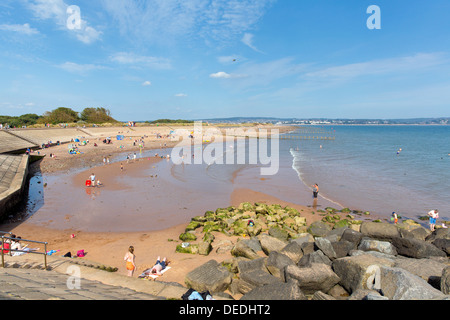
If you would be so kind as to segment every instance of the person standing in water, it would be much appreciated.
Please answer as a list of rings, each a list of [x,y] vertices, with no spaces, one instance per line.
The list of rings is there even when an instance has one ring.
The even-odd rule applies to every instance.
[[[312,186],[313,196],[314,199],[317,199],[319,191],[319,187],[317,183]]]

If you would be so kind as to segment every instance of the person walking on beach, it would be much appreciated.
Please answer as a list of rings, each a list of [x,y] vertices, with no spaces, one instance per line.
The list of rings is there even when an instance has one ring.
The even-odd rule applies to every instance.
[[[128,272],[128,276],[132,277],[135,269],[136,269],[135,261],[134,248],[133,246],[130,246],[127,253],[125,254],[124,261],[126,261],[126,268]]]
[[[436,221],[439,217],[439,211],[436,209],[428,212],[430,227],[430,229],[433,233],[435,230]]]

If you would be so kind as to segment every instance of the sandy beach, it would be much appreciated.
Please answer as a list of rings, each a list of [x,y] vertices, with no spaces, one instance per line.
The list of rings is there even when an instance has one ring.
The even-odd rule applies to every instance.
[[[166,159],[160,157],[166,155],[168,148],[175,144],[167,139],[147,138],[145,140],[145,151],[151,153],[144,157],[137,146],[132,146],[135,138],[116,141],[110,145],[103,144],[100,137],[79,148],[84,153],[77,155],[69,155],[66,144],[41,150],[41,153],[54,154],[56,158],[47,157],[31,166],[33,174],[42,176],[43,181],[50,181],[42,189],[45,194],[45,202],[39,210],[31,216],[14,218],[0,227],[4,231],[10,231],[24,239],[48,242],[48,250],[59,250],[55,255],[63,255],[67,252],[75,253],[82,248],[87,254],[84,259],[118,268],[118,273],[127,274],[123,258],[129,246],[133,245],[135,249],[137,269],[134,278],[154,264],[158,256],[165,257],[171,261],[171,269],[156,281],[177,282],[184,285],[185,274],[212,259],[219,262],[232,258],[230,253],[216,253],[217,247],[221,241],[226,239],[236,243],[238,237],[228,237],[220,233],[216,233],[212,252],[207,256],[176,253],[174,248],[182,242],[178,238],[192,217],[202,215],[208,210],[214,210],[218,207],[237,206],[243,202],[259,202],[293,207],[300,211],[307,220],[308,224],[321,218],[311,206],[288,202],[268,194],[231,184],[229,189],[216,197],[212,196],[206,201],[206,196],[197,196],[195,188],[174,187],[170,190],[165,189],[170,184],[161,177],[156,177],[158,165],[167,163]],[[88,188],[83,184],[92,172],[102,181],[102,187]],[[53,202],[64,201],[68,205],[60,212],[52,209]],[[126,155],[135,153],[141,155],[135,160],[126,161]],[[141,182],[146,189],[139,192],[132,192],[134,187],[139,187]],[[104,156],[115,160],[109,164],[102,163]],[[264,183],[264,178],[254,177]],[[223,206],[211,207],[222,202]],[[115,202],[120,197],[121,205]],[[94,141],[98,146],[94,147]]]

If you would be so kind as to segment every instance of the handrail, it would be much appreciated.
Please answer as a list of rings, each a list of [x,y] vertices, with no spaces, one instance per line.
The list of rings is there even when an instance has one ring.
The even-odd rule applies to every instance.
[[[4,258],[4,251],[9,251],[9,255],[12,256],[12,252],[21,252],[37,254],[43,254],[44,256],[44,260],[45,270],[47,270],[47,246],[48,242],[45,242],[30,240],[18,238],[6,237],[3,234],[1,237],[2,241],[1,242],[2,246],[1,247],[2,267],[3,268],[5,267]],[[27,251],[23,250],[13,249],[11,247],[11,242],[12,240],[28,242],[35,243],[44,244],[44,252]],[[9,249],[3,248],[3,244],[5,243],[5,239],[11,240],[10,241],[10,247]],[[0,232],[3,233],[7,233],[11,234],[11,232]]]

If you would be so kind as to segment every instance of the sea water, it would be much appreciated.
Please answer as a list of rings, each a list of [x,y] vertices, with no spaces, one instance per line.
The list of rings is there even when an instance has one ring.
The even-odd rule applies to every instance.
[[[340,125],[336,126],[324,126],[326,130],[333,131],[335,140],[313,140],[281,141],[280,156],[292,158],[292,169],[296,171],[298,178],[306,185],[317,183],[320,188],[320,195],[343,206],[375,213],[380,215],[389,216],[394,212],[401,216],[412,218],[423,216],[432,209],[439,209],[441,219],[450,220],[450,126],[416,125],[358,125],[349,126]],[[285,150],[289,148],[289,156]]]

